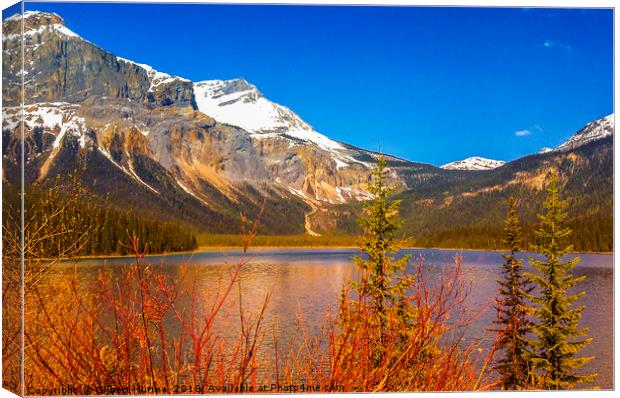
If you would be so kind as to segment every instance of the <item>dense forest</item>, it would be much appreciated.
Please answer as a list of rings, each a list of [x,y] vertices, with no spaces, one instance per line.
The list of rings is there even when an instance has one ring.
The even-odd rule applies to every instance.
[[[129,211],[118,211],[107,208],[92,206],[87,206],[85,221],[91,226],[93,231],[84,248],[85,255],[106,254],[118,254],[122,255],[129,254],[129,250],[125,245],[129,236],[134,235],[138,236],[143,244],[142,249],[151,254],[193,250],[197,248],[197,241],[195,235],[184,225],[177,222],[165,222],[142,218]]]
[[[68,234],[78,234],[82,237],[79,250],[80,255],[130,254],[130,249],[126,246],[132,236],[139,236],[141,249],[149,254],[193,250],[197,248],[197,239],[192,229],[177,221],[160,221],[145,216],[134,210],[122,210],[93,201],[91,196],[79,186],[66,181],[59,181],[53,186],[28,185],[25,192],[24,215],[25,239],[37,240],[36,248],[28,245],[30,252],[25,254],[37,258],[50,258],[62,255],[59,247]],[[20,206],[18,192],[15,186],[4,182],[3,187],[3,224],[5,235],[18,233],[20,223],[18,214]]]
[[[427,247],[469,249],[484,249],[497,250],[506,249],[503,238],[501,225],[485,227],[461,227],[442,230],[413,237],[414,247]],[[613,252],[613,219],[611,215],[607,217],[583,217],[570,220],[567,224],[573,232],[569,240],[574,252]],[[524,245],[525,250],[531,250],[533,245],[536,244],[534,233],[536,224],[523,225]]]
[[[433,248],[474,249],[503,250],[507,248],[503,240],[503,228],[501,224],[495,226],[446,228],[435,232],[429,232],[412,235],[400,233],[401,245],[405,247]],[[573,219],[566,224],[574,231],[569,240],[575,252],[613,252],[613,218],[609,217],[585,217]],[[257,235],[251,244],[256,247],[353,247],[357,245],[360,236],[354,235],[324,235],[320,236],[300,235]],[[204,247],[239,247],[243,245],[243,240],[240,235],[200,233],[197,236],[198,245]],[[536,224],[523,225],[524,245],[525,250],[531,250],[536,242],[534,234]]]

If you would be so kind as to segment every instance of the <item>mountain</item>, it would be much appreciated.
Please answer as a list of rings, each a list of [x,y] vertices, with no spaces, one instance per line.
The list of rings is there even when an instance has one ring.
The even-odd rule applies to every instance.
[[[488,170],[496,168],[506,163],[503,161],[488,159],[480,157],[470,157],[463,160],[451,162],[440,167],[443,169],[450,170]]]
[[[533,231],[538,220],[536,215],[543,211],[542,205],[545,195],[546,182],[553,173],[558,175],[564,198],[568,201],[569,223],[574,232],[571,243],[577,251],[613,251],[613,140],[610,136],[588,143],[572,150],[530,155],[510,162],[496,169],[481,171],[465,171],[465,176],[458,179],[436,181],[398,192],[396,198],[401,201],[400,213],[403,220],[403,235],[413,237],[412,243],[417,246],[430,247],[494,249],[502,247],[503,232],[502,227],[509,197],[516,197],[520,217],[524,226],[527,245],[535,242]],[[360,205],[336,205],[311,217],[311,224],[317,232],[325,233],[337,219],[338,230],[351,234],[360,233],[355,220],[361,213]]]
[[[21,118],[22,41],[20,17],[11,17],[3,21],[3,183],[17,183],[20,178],[21,123],[24,122],[25,176],[27,183],[47,184],[77,172],[84,186],[93,193],[102,205],[132,211],[155,219],[179,221],[196,230],[218,233],[240,233],[240,212],[252,219],[262,212],[260,233],[283,234],[347,234],[360,232],[355,220],[360,211],[360,201],[369,197],[367,187],[378,153],[333,140],[318,132],[291,109],[267,99],[256,86],[242,79],[191,81],[109,53],[68,29],[60,15],[28,11],[24,16],[24,114]],[[475,157],[440,168],[387,155],[390,183],[402,200],[405,231],[424,238],[452,228],[490,228],[501,224],[503,202],[508,195],[521,195],[525,217],[531,221],[547,175],[557,170],[575,202],[574,210],[593,218],[611,215],[613,143],[613,116],[588,124],[559,149],[503,163]]]
[[[612,135],[614,131],[614,115],[612,114],[607,116],[587,124],[587,125],[577,132],[566,141],[554,150],[563,151],[574,149],[593,141],[599,140]]]
[[[413,236],[415,245],[425,247],[476,248],[502,248],[502,223],[505,216],[508,197],[515,197],[518,201],[519,215],[524,225],[527,243],[535,243],[534,228],[538,221],[537,214],[543,211],[542,205],[545,195],[546,182],[552,174],[558,175],[563,195],[568,202],[569,224],[574,230],[572,241],[575,250],[586,251],[613,251],[613,136],[607,135],[570,149],[534,154],[508,162],[500,167],[489,170],[462,172],[459,178],[449,179],[445,178],[400,191],[396,197],[401,200],[404,236]],[[327,220],[337,219],[341,229],[353,233],[359,232],[355,222],[361,211],[360,206],[340,205],[318,214],[311,225],[321,225]],[[606,117],[589,124],[593,126],[602,124]],[[613,118],[610,127],[613,132]]]
[[[350,176],[367,175],[372,168],[376,154],[335,141],[318,132],[290,109],[267,99],[256,87],[243,79],[226,80],[210,80],[194,83],[194,90],[197,109],[201,112],[212,117],[220,123],[236,127],[248,133],[249,137],[263,148],[268,147],[285,148],[282,158],[286,158],[292,152],[297,152],[299,157],[306,158],[302,152],[312,148],[313,154],[322,157],[320,173],[325,174],[317,180],[306,175],[301,185],[288,178],[290,171],[276,175],[276,182],[282,182],[293,192],[306,200],[339,203],[354,201],[367,197],[364,186],[352,181]],[[305,158],[306,164],[314,163],[313,159]],[[337,177],[338,181],[328,177]],[[313,168],[320,164],[315,163]]]
[[[289,138],[293,144],[297,141],[312,143],[332,152],[335,156],[338,167],[346,167],[352,162],[356,162],[368,167],[366,163],[349,158],[343,153],[347,149],[342,145],[317,132],[290,109],[269,100],[253,85],[243,79],[226,80],[211,80],[194,83],[194,89],[198,110],[213,117],[220,122],[240,127],[258,139],[276,136],[283,138]]]
[[[29,11],[24,17],[25,99],[26,175],[30,182],[46,182],[80,168],[85,185],[114,206],[135,208],[154,217],[181,219],[197,228],[217,232],[239,231],[239,212],[255,217],[265,202],[264,233],[303,233],[307,214],[330,204],[354,202],[368,197],[366,186],[377,154],[328,139],[314,130],[290,110],[265,99],[256,88],[241,80],[222,82],[213,81],[197,83],[161,72],[149,66],[111,54],[69,30],[60,15]],[[18,167],[20,130],[21,38],[21,18],[12,17],[3,21],[3,139],[3,161]],[[247,113],[252,111],[264,117],[245,122],[231,118],[236,111]],[[415,163],[388,157],[394,168],[418,167]],[[15,167],[6,167],[5,180],[18,179]],[[395,185],[405,187],[404,177],[395,172],[391,178]]]
[[[567,141],[555,148],[544,147],[537,153],[542,154],[555,151],[564,151],[573,149],[586,144],[612,135],[614,130],[614,115],[612,114],[589,123],[570,137]],[[488,170],[496,168],[505,164],[507,162],[488,159],[480,157],[470,157],[463,160],[451,162],[440,167],[449,170]]]

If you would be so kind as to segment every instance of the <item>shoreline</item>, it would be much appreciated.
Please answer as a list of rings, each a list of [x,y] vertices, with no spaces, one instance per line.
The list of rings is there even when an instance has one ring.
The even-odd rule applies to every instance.
[[[162,257],[187,254],[190,255],[206,252],[211,252],[229,250],[242,249],[242,246],[201,246],[193,251],[181,251],[162,253],[144,255],[144,258],[155,257]],[[292,249],[296,250],[303,249],[308,249],[312,250],[317,249],[360,249],[356,246],[253,246],[249,249]],[[422,247],[403,247],[400,249],[409,250],[427,250],[450,251],[485,252],[495,252],[497,253],[506,252],[509,250],[497,249],[455,248]],[[110,255],[95,255],[81,256],[76,258],[64,259],[61,261],[108,259],[121,259],[126,258],[131,259],[135,258],[135,255],[129,255],[112,254]],[[614,252],[592,252],[583,251],[579,252],[573,252],[567,253],[576,255],[583,254],[614,255]],[[532,253],[527,251],[523,251],[523,253]]]

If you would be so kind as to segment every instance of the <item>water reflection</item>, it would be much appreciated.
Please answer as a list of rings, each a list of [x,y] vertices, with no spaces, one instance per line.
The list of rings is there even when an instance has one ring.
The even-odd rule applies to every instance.
[[[225,306],[216,329],[224,341],[234,341],[239,334],[238,321],[240,309],[245,314],[257,314],[269,293],[269,301],[264,320],[263,360],[268,361],[273,352],[276,338],[280,347],[300,335],[298,318],[302,317],[309,335],[319,335],[327,314],[336,310],[339,295],[345,282],[357,278],[358,273],[350,259],[359,251],[348,249],[256,249],[249,254],[251,260],[243,269],[240,285],[241,293],[235,288]],[[579,288],[588,292],[580,301],[586,306],[580,325],[589,327],[593,342],[583,351],[584,355],[592,355],[596,358],[583,368],[584,372],[596,371],[599,375],[596,385],[602,388],[613,388],[613,255],[583,254],[574,274],[588,276]],[[438,250],[406,250],[412,257],[412,263],[423,262],[431,278],[454,266],[454,256],[462,257],[464,283],[471,289],[466,305],[470,310],[479,312],[478,318],[465,332],[467,339],[489,346],[494,336],[487,330],[492,327],[495,316],[492,301],[497,293],[496,279],[500,277],[502,256],[496,252]],[[215,292],[221,291],[233,266],[241,256],[240,251],[230,250],[150,257],[146,261],[173,278],[180,278],[182,267],[187,267],[186,284],[195,284],[202,300],[202,308],[208,308]],[[92,279],[102,267],[111,271],[112,275],[120,274],[121,265],[130,263],[129,259],[92,259],[80,261],[78,267],[82,279]],[[414,264],[407,269],[412,273]]]

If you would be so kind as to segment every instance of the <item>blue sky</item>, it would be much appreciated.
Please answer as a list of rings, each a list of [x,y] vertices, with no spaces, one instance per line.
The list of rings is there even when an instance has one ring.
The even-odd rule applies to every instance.
[[[556,146],[586,123],[613,112],[613,11],[598,9],[555,9],[272,6],[52,3],[26,3],[26,9],[58,12],[74,32],[116,54],[192,80],[244,78],[256,85],[268,98],[291,108],[319,131],[332,138],[376,150],[380,139],[382,150],[411,160],[439,164],[471,156],[510,160],[539,150],[543,146]]]

